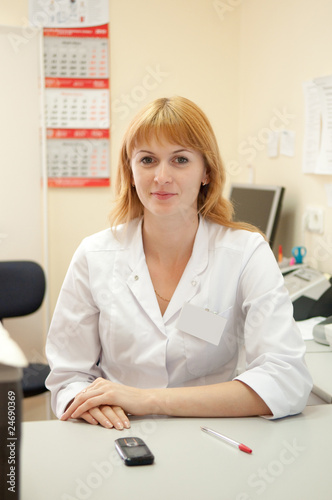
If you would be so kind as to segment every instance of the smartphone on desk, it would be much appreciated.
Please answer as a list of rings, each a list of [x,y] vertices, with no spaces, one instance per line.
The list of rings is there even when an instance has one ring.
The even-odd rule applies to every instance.
[[[146,444],[141,438],[135,437],[128,437],[124,438],[120,438],[115,440],[115,447],[119,454],[122,459],[127,466],[144,465],[148,465],[154,463],[154,456]]]

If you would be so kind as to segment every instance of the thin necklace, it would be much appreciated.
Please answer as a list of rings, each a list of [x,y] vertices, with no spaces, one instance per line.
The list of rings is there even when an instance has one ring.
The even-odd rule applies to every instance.
[[[155,292],[158,297],[163,300],[167,302],[168,304],[170,301],[170,299],[167,299],[158,294],[158,292],[154,289]]]

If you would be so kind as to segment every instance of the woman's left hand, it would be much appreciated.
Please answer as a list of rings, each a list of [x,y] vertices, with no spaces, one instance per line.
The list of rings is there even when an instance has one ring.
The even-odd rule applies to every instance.
[[[93,410],[104,406],[109,407],[120,407],[126,413],[137,415],[142,415],[152,413],[149,409],[148,400],[149,402],[148,390],[131,387],[115,383],[98,377],[92,384],[78,394],[62,416],[60,420],[66,420],[70,418],[80,418],[87,412],[92,413],[95,419],[99,412]],[[111,419],[111,423],[114,424]],[[107,413],[110,414],[109,410]]]

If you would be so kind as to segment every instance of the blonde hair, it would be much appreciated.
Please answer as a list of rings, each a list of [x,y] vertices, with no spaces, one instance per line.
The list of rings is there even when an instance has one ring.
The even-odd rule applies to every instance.
[[[222,195],[226,179],[226,173],[221,158],[216,138],[209,120],[199,107],[191,101],[182,97],[177,96],[170,98],[160,98],[154,101],[141,110],[134,118],[130,124],[124,137],[120,154],[117,177],[115,185],[115,202],[109,217],[112,226],[122,223],[126,223],[135,218],[143,215],[143,207],[132,184],[131,157],[136,146],[143,142],[148,142],[152,135],[160,140],[165,139],[172,143],[193,149],[201,153],[203,157],[209,179],[209,184],[200,188],[197,203],[198,212],[202,217],[224,226],[261,232],[252,225],[233,221],[233,205]]]

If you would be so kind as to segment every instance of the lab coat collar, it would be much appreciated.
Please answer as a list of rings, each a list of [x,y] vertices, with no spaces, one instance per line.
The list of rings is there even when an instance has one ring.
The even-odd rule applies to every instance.
[[[201,275],[206,268],[208,263],[209,238],[208,225],[201,216],[199,219],[199,224],[194,243],[192,255],[191,256],[178,285],[168,306],[163,317],[164,322],[165,324],[176,314],[182,309],[184,303],[189,301],[200,291],[201,283]]]
[[[128,229],[127,236],[127,240],[126,245],[128,249],[128,264],[131,270],[133,271],[143,256],[145,260],[143,245],[142,234],[142,225],[143,219],[141,218],[139,219],[135,219],[129,223],[130,225]]]
[[[178,285],[168,306],[163,317],[161,315],[158,303],[149,273],[145,258],[142,237],[142,219],[136,222],[129,230],[130,242],[128,246],[128,264],[131,272],[126,282],[144,310],[163,333],[165,333],[165,326],[172,317],[181,310],[184,303],[190,301],[198,292],[200,288],[200,275],[205,269],[208,263],[208,254],[209,238],[208,223],[200,217],[192,254]]]

